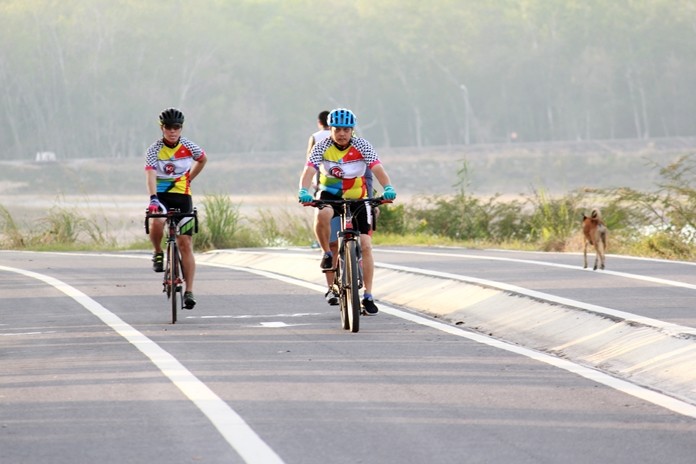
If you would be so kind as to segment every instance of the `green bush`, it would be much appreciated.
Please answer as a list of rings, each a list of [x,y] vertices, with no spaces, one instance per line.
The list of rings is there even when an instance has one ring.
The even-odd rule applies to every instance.
[[[313,226],[303,218],[286,211],[279,213],[275,213],[268,210],[260,210],[256,218],[251,221],[258,236],[258,240],[262,246],[275,246],[306,245],[310,243],[314,240]]]
[[[582,217],[582,213],[579,205],[580,197],[577,191],[560,198],[551,198],[542,190],[534,191],[534,196],[528,200],[532,207],[532,211],[528,218],[529,230],[529,240],[540,242],[541,249],[547,251],[556,251],[564,249],[566,241],[579,229]]]
[[[1,238],[0,243],[5,248],[16,249],[23,248],[26,244],[22,233],[9,212],[4,206],[0,205],[0,233],[1,231],[0,238]]]
[[[203,250],[232,248],[254,246],[258,245],[254,234],[240,224],[241,220],[239,212],[239,205],[234,205],[228,195],[215,194],[205,196],[202,201],[202,209],[198,234],[194,234],[194,246],[198,249]]]
[[[406,210],[404,204],[385,204],[380,206],[379,207],[379,214],[377,218],[377,230],[381,233],[401,235],[407,233],[407,225]]]

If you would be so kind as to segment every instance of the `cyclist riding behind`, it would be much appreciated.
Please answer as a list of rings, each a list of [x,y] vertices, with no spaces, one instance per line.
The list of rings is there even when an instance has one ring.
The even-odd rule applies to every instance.
[[[319,142],[329,137],[331,133],[328,121],[329,111],[324,110],[319,113],[317,117],[317,126],[318,130],[309,137],[306,154],[307,160],[314,146]],[[337,234],[340,227],[340,217],[335,217],[331,221],[330,228],[329,248],[334,258],[332,267],[335,267],[338,248],[338,238]],[[329,305],[339,305],[338,297],[332,289],[332,284],[334,276],[332,271],[324,271],[328,289],[324,296]],[[318,189],[319,173],[317,173],[312,185],[315,196]],[[315,223],[316,221],[316,213],[315,215]]]
[[[355,116],[351,110],[342,108],[332,110],[327,121],[331,129],[331,135],[313,147],[300,178],[298,195],[300,203],[309,203],[314,199],[308,190],[311,186],[313,178],[319,171],[318,187],[320,200],[365,199],[370,197],[365,177],[368,168],[384,188],[383,198],[390,200],[397,198],[389,177],[376,152],[371,144],[363,138],[354,136]],[[354,228],[360,231],[360,242],[362,251],[364,290],[362,304],[366,314],[373,315],[378,312],[372,293],[374,266],[370,233],[372,221],[372,212],[370,206],[355,209],[353,220]],[[329,246],[330,223],[332,218],[339,214],[340,206],[320,209],[316,217],[315,233],[324,254],[320,264],[321,269],[332,269],[333,254]]]
[[[146,151],[146,185],[150,197],[149,212],[157,213],[174,208],[178,209],[183,213],[190,213],[194,210],[191,192],[191,183],[200,173],[207,161],[205,153],[198,145],[181,135],[185,118],[182,112],[175,108],[168,108],[161,112],[159,118],[162,138],[153,143]],[[192,218],[183,218],[179,224],[179,234],[177,238],[177,244],[181,254],[182,264],[186,287],[184,294],[184,308],[191,309],[197,304],[193,292],[195,270],[195,260],[193,252],[192,237],[194,226]],[[150,219],[149,236],[154,248],[153,260],[153,270],[159,273],[164,271],[162,242],[163,241],[165,218]]]

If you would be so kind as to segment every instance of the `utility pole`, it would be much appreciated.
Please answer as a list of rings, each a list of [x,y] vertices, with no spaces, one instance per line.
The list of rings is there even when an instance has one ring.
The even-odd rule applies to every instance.
[[[465,144],[468,145],[470,144],[470,112],[469,95],[468,88],[464,84],[460,84],[460,88],[463,94],[465,107],[464,116]]]

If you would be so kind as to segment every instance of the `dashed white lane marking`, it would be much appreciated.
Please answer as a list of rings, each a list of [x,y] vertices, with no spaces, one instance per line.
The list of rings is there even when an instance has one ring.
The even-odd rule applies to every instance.
[[[42,274],[15,268],[0,266],[0,270],[19,274],[42,281],[62,292],[76,301],[138,349],[153,362],[170,381],[180,389],[184,395],[190,399],[212,423],[231,446],[249,464],[283,464],[282,460],[251,428],[234,410],[188,370],[175,358],[147,337],[77,289],[59,280]]]
[[[278,322],[261,322],[260,325],[261,327],[276,328],[281,328],[295,326],[308,325],[306,324],[288,324],[284,322],[280,321],[276,321]]]
[[[4,333],[0,334],[0,336],[19,336],[34,335],[38,335],[47,334],[58,333],[55,331],[39,331],[35,332],[31,332],[13,333]]]
[[[262,315],[215,315],[207,316],[203,315],[197,316],[186,316],[185,319],[258,319],[262,318],[266,319],[271,318],[276,318],[287,317],[292,318],[301,317],[322,315],[324,313],[292,313],[284,314],[280,314]]]

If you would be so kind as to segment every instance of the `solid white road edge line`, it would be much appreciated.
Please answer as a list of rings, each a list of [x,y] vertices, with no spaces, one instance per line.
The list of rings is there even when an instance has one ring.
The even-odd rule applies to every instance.
[[[553,302],[557,304],[617,318],[656,328],[670,334],[689,334],[696,335],[696,328],[684,326],[619,310],[591,304],[528,289],[509,284],[489,280],[449,273],[375,262],[376,267],[395,270],[409,273],[454,280],[523,295],[546,302]]]
[[[143,353],[188,398],[200,409],[237,453],[249,464],[282,464],[283,460],[269,447],[233,409],[187,369],[175,358],[154,342],[79,290],[55,278],[34,272],[0,265],[0,270],[19,274],[42,281],[62,292],[80,304]]]
[[[477,260],[513,262],[527,264],[576,270],[587,272],[587,270],[579,266],[569,265],[536,260],[529,260],[513,258],[497,257],[481,256],[458,253],[444,253],[413,251],[391,250],[380,249],[379,253],[408,254],[427,256],[441,256]],[[598,273],[607,274],[637,280],[660,284],[670,286],[696,290],[696,285],[686,283],[677,281],[616,271],[606,270],[596,271]],[[680,262],[680,264],[692,264],[690,263]],[[643,258],[634,258],[648,260]]]
[[[381,304],[383,312],[454,335],[531,358],[576,374],[596,382],[685,416],[696,418],[696,406],[690,404],[660,393],[611,376],[600,371],[529,349],[510,344],[488,337],[468,331],[394,308]],[[259,275],[321,292],[325,291],[324,287],[319,285],[277,274],[238,266],[209,263],[198,263],[201,265],[225,268]],[[98,256],[107,256],[125,258],[149,259],[149,257],[129,255],[103,254]]]
[[[380,303],[380,311],[409,321],[496,348],[521,355],[570,372],[645,401],[662,407],[685,416],[696,418],[696,406],[646,388],[612,376],[597,370],[540,352],[530,349],[514,345],[421,316],[388,306]],[[212,263],[200,263],[201,265],[224,268],[255,274],[321,292],[325,291],[323,286],[290,277],[269,272],[236,266]]]

